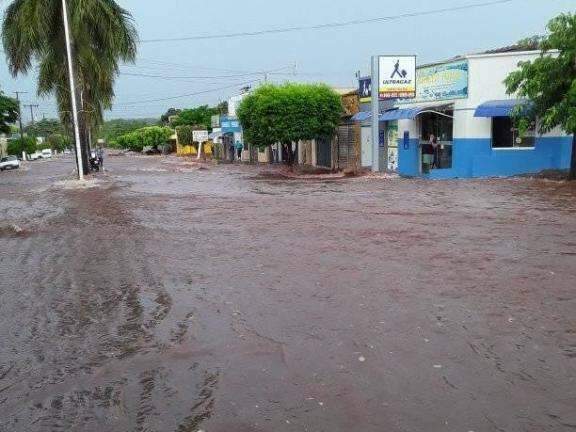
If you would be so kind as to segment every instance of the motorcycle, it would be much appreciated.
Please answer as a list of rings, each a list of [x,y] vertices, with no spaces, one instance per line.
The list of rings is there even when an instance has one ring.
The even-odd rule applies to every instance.
[[[91,170],[97,172],[99,172],[101,168],[101,164],[100,160],[95,152],[91,152],[89,161]]]

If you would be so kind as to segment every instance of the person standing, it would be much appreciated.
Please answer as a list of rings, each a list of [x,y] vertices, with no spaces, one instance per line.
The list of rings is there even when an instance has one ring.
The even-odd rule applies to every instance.
[[[237,159],[240,161],[241,161],[243,146],[242,142],[239,140],[237,140],[235,144],[235,147],[237,155]]]
[[[431,134],[427,143],[422,145],[422,158],[423,172],[428,173],[434,164],[435,146],[437,146],[437,140],[435,135]]]
[[[104,150],[102,145],[101,145],[97,148],[96,153],[96,155],[98,162],[100,170],[104,171],[104,165],[103,167],[104,159]]]

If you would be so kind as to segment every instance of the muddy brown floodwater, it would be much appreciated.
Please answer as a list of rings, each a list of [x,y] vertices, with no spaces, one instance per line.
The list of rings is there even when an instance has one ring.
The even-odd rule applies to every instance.
[[[0,431],[285,432],[507,431],[570,431],[576,428],[576,185],[527,179],[429,182],[417,180],[360,178],[331,181],[281,180],[255,167],[217,166],[201,169],[172,159],[120,157],[107,159],[108,170],[92,188],[77,189],[64,182],[74,168],[71,160],[31,163],[25,170],[0,173]]]

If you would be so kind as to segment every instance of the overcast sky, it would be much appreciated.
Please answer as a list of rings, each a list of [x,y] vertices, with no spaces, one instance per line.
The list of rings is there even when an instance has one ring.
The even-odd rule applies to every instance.
[[[247,37],[139,44],[138,63],[121,67],[123,74],[116,83],[116,109],[106,117],[157,117],[170,107],[189,107],[206,103],[215,103],[232,95],[246,82],[263,79],[263,71],[277,71],[269,75],[270,80],[321,81],[339,87],[356,87],[355,72],[368,73],[371,54],[417,54],[419,64],[511,44],[524,37],[544,33],[547,20],[560,13],[576,10],[575,0],[513,0],[507,3],[472,9],[343,27]],[[486,2],[491,0],[422,0],[400,1],[368,0],[292,0],[284,2],[265,0],[245,0],[241,2],[204,0],[172,0],[164,2],[156,0],[117,0],[133,14],[141,40],[256,31],[277,28],[311,25],[398,15]],[[40,100],[36,97],[34,75],[15,79],[8,74],[4,57],[0,62],[0,87],[7,95],[18,89],[29,92],[22,97],[25,103],[40,103],[35,116],[55,117],[57,111],[51,99]],[[162,101],[149,100],[186,95],[204,91],[211,92]],[[9,1],[0,0],[0,10],[4,10]],[[134,76],[126,74],[154,75],[166,78]],[[27,122],[31,114],[26,112],[24,117]],[[202,79],[185,77],[207,77]],[[228,89],[212,91],[224,87]]]

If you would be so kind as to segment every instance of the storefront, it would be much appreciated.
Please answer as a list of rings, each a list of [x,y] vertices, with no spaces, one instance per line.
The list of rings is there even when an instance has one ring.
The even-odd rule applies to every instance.
[[[380,120],[387,122],[398,121],[398,172],[405,176],[417,176],[434,179],[501,176],[534,173],[550,169],[569,169],[572,137],[558,129],[544,135],[536,134],[537,124],[521,136],[512,119],[514,110],[527,106],[528,101],[512,99],[506,94],[503,82],[510,72],[516,69],[519,62],[538,58],[539,52],[518,51],[470,55],[448,62],[419,67],[417,71],[417,95],[415,99],[398,101],[393,108],[382,113]]]

